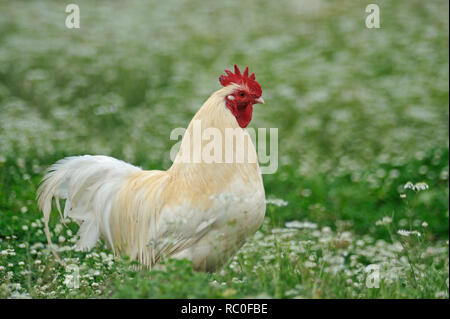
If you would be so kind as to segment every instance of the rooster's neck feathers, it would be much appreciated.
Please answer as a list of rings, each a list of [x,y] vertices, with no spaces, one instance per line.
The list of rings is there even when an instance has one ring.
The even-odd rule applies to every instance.
[[[206,101],[193,118],[188,127],[182,140],[179,151],[172,166],[167,172],[174,178],[182,177],[193,188],[210,192],[219,191],[226,181],[237,180],[244,184],[249,183],[254,180],[260,181],[261,179],[257,157],[255,148],[247,131],[239,126],[235,118],[225,104],[225,98],[240,86],[232,84],[217,91]],[[214,143],[214,151],[221,150],[220,162],[207,163],[199,154],[200,162],[194,162],[195,152],[202,153],[205,148]],[[211,137],[200,140],[195,140],[195,126],[201,124],[201,134],[203,135],[207,129],[214,129],[220,136]],[[226,145],[225,136],[228,130],[233,132],[235,139],[232,143],[232,148]],[[225,161],[226,154],[230,150],[233,155],[233,162]],[[238,153],[243,155],[243,161],[236,162],[235,159]],[[238,140],[245,141],[239,144]],[[200,141],[201,148],[197,145]]]
[[[240,86],[236,84],[231,84],[213,93],[195,115],[189,125],[182,140],[179,152],[177,155],[171,170],[181,169],[185,167],[195,167],[200,170],[205,169],[205,165],[211,165],[204,162],[201,153],[208,145],[217,145],[214,150],[222,149],[222,159],[221,163],[212,163],[216,169],[222,167],[227,167],[231,164],[235,165],[240,163],[225,163],[225,151],[231,151],[235,155],[241,152],[244,156],[244,165],[257,166],[256,152],[247,130],[239,126],[235,117],[227,107],[225,103],[225,98]],[[225,150],[226,144],[226,135],[231,133],[235,135],[236,140],[232,143],[232,150]],[[190,159],[190,163],[194,163],[197,165],[178,165],[186,163],[186,159]],[[200,163],[194,160],[196,152],[198,155],[197,159],[201,159]],[[211,130],[213,130],[219,135],[210,136]],[[238,138],[246,142],[242,144],[237,143]],[[215,165],[223,163],[225,165]],[[198,131],[200,127],[200,135]]]

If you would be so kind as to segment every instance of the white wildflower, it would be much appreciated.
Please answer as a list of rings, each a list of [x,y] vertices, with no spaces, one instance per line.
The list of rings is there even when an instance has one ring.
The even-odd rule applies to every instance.
[[[429,187],[427,183],[423,182],[421,182],[414,184],[412,182],[408,181],[404,186],[404,189],[410,189],[414,191],[420,191],[427,190]]]
[[[421,237],[421,233],[417,231],[410,231],[402,229],[398,230],[397,232],[400,236],[409,237],[410,235],[414,235],[418,237]]]
[[[414,190],[414,184],[412,182],[408,181],[404,186],[404,189],[409,189]]]
[[[266,204],[272,204],[279,207],[287,206],[288,204],[288,202],[281,199],[268,199],[267,201],[266,199]]]
[[[401,229],[396,232],[401,236],[403,236],[408,237],[410,234],[410,232],[406,230]]]
[[[377,226],[385,226],[392,223],[392,218],[387,216],[383,217],[380,221],[379,219],[376,223]]]
[[[428,184],[427,184],[424,182],[419,182],[421,183],[416,183],[414,186],[417,191],[427,190],[429,188]]]
[[[317,224],[306,221],[305,222],[295,221],[290,221],[292,222],[288,222],[284,225],[288,228],[297,228],[299,229],[304,228],[311,229],[315,229],[317,228]]]
[[[54,231],[57,235],[58,234],[62,231],[63,227],[62,224],[57,224],[54,229]]]

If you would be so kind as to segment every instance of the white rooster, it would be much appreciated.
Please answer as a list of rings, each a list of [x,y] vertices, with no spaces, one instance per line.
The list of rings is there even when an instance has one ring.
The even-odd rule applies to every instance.
[[[234,73],[228,70],[218,79],[224,87],[211,95],[195,115],[188,127],[180,145],[180,150],[172,166],[166,171],[153,170],[147,171],[111,157],[88,155],[64,158],[52,165],[38,190],[38,204],[44,215],[47,238],[51,246],[51,239],[48,226],[53,197],[60,214],[76,221],[80,226],[76,248],[80,250],[90,250],[101,237],[115,254],[125,254],[149,268],[166,257],[190,259],[197,270],[214,271],[229,259],[261,225],[265,214],[265,195],[263,183],[257,160],[254,146],[246,129],[252,117],[253,105],[264,102],[260,85],[256,82],[254,73],[249,76],[247,67],[243,74],[236,65]],[[224,136],[232,130],[235,141],[245,139],[246,143],[231,143],[234,155],[231,161],[225,160],[223,156],[227,151],[222,139],[214,140],[213,146],[215,161],[195,158],[202,147],[208,147],[208,141],[203,140],[192,143],[195,138],[195,123],[201,123],[201,134],[210,133],[212,129]],[[66,199],[64,210],[60,208],[59,199]],[[244,154],[244,161],[237,160],[239,154]]]

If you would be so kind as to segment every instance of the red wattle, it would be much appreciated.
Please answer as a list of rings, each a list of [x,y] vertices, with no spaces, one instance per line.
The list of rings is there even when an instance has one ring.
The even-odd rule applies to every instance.
[[[236,118],[238,123],[241,128],[244,128],[248,126],[252,118],[253,106],[251,103],[244,108],[237,111],[237,116],[235,115]]]

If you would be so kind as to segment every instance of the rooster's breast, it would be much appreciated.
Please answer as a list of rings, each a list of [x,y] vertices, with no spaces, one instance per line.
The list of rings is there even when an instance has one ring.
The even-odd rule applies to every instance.
[[[252,181],[244,180],[237,178],[231,182],[221,191],[215,194],[210,195],[210,208],[203,210],[192,209],[191,216],[189,223],[196,226],[196,231],[200,233],[198,241],[173,256],[177,258],[186,258],[192,260],[194,267],[199,270],[213,271],[228,261],[253,233],[259,228],[263,221],[265,213],[265,195],[261,177],[260,176]]]

